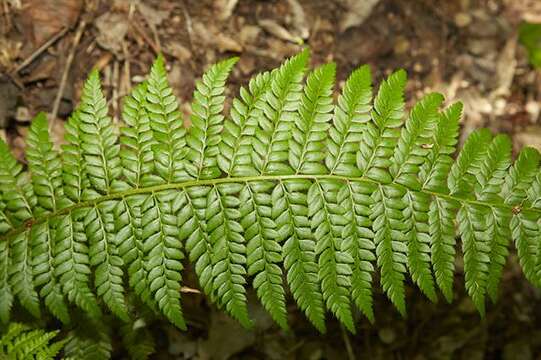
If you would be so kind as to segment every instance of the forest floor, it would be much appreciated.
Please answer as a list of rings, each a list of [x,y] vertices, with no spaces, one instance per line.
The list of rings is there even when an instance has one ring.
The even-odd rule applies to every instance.
[[[53,135],[59,142],[63,134],[63,123],[78,101],[84,79],[93,67],[100,68],[112,115],[120,121],[122,98],[134,84],[143,79],[157,53],[163,53],[167,61],[170,81],[188,120],[194,83],[211,63],[230,56],[239,56],[240,60],[232,74],[227,92],[229,98],[257,72],[273,68],[305,46],[311,46],[313,66],[330,61],[337,62],[337,82],[342,85],[348,74],[361,64],[371,64],[376,84],[394,69],[406,68],[410,79],[407,89],[408,106],[429,91],[443,92],[447,103],[459,100],[465,103],[465,115],[461,124],[463,137],[474,129],[485,127],[512,135],[515,151],[526,144],[541,149],[541,71],[535,71],[528,63],[525,51],[517,41],[517,27],[522,20],[541,22],[541,0],[414,0],[410,1],[392,0],[215,0],[113,0],[0,0],[0,135],[9,142],[19,159],[24,161],[24,141],[31,117],[39,111],[47,111],[54,120]],[[168,326],[156,326],[159,350],[155,359],[362,359],[541,359],[541,292],[527,283],[513,254],[506,265],[499,302],[488,307],[486,319],[481,319],[464,292],[462,264],[457,263],[456,296],[452,304],[432,304],[410,283],[407,292],[408,318],[401,318],[378,288],[375,292],[376,324],[359,317],[356,336],[345,332],[330,318],[327,336],[318,335],[294,306],[290,306],[291,333],[279,331],[255,300],[249,303],[256,322],[255,331],[247,331],[206,303],[204,296],[189,293],[184,295],[184,305],[191,327],[190,333],[182,333]],[[188,270],[187,285],[196,288],[198,283]]]

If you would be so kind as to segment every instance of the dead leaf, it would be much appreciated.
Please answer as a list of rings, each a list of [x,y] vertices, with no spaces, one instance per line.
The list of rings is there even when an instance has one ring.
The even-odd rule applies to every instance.
[[[12,40],[8,38],[2,36],[0,39],[0,67],[11,68],[14,64],[15,59],[19,57],[22,44],[21,42]]]
[[[288,0],[293,16],[293,24],[295,28],[296,35],[305,40],[309,37],[309,27],[307,23],[306,18],[304,11],[302,7],[297,0]]]
[[[232,14],[234,9],[236,6],[238,2],[238,0],[216,0],[214,4],[215,9],[216,9],[218,20],[223,21],[227,20]]]
[[[204,343],[202,349],[207,352],[211,359],[222,360],[228,359],[233,355],[238,353],[255,343],[255,336],[254,332],[243,328],[239,323],[221,312],[213,312],[211,319],[211,323],[209,329],[209,337]]]
[[[496,65],[497,84],[497,88],[493,93],[493,95],[509,95],[511,86],[513,81],[517,64],[517,61],[515,56],[516,52],[516,48],[517,40],[516,35],[508,39],[503,49],[499,54]]]
[[[219,33],[214,39],[214,43],[218,48],[220,52],[224,52],[229,51],[238,53],[242,52],[243,49],[241,45],[235,40],[231,37],[222,33]]]
[[[261,28],[257,26],[251,25],[244,25],[239,34],[239,39],[241,43],[241,44],[245,45],[247,44],[254,43],[258,37],[261,31]]]
[[[139,11],[144,17],[150,26],[159,26],[165,19],[169,17],[170,13],[164,10],[158,10],[151,7],[140,1],[137,5]]]
[[[102,15],[95,21],[95,25],[99,32],[96,38],[98,45],[107,50],[109,50],[119,57],[122,53],[122,43],[129,27],[127,16],[125,14],[115,13],[109,13],[109,12]]]
[[[524,131],[517,133],[513,136],[513,140],[517,148],[522,148],[528,146],[534,147],[541,152],[541,127],[537,126],[529,126]]]
[[[25,0],[22,2],[23,8],[23,21],[27,24],[29,29],[32,29],[32,34],[34,42],[34,47],[38,47],[63,28],[68,27],[72,27],[76,21],[83,7],[83,0]]]
[[[286,29],[275,21],[271,19],[263,19],[258,21],[258,23],[261,27],[272,35],[280,39],[292,42],[297,44],[302,43],[302,39],[299,37],[292,34]]]
[[[343,0],[346,9],[339,23],[339,29],[341,33],[352,27],[360,26],[368,17],[371,13],[374,8],[379,2],[379,0],[365,0],[361,1],[357,0]]]
[[[192,56],[190,50],[178,42],[174,41],[176,42],[167,43],[165,47],[168,53],[170,53],[177,58],[180,62],[184,63],[188,61]]]
[[[19,94],[19,90],[9,79],[0,77],[0,128],[5,128],[8,124],[8,118],[14,114],[15,112],[17,102],[17,98]]]

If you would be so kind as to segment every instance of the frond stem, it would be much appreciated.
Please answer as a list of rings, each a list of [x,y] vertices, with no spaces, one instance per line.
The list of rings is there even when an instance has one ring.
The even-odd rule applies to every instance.
[[[61,215],[69,213],[76,209],[90,207],[94,207],[100,203],[112,200],[122,199],[126,197],[134,195],[152,193],[170,190],[176,190],[183,189],[194,186],[210,186],[227,183],[244,183],[258,181],[308,180],[318,181],[323,180],[329,180],[340,181],[345,183],[352,182],[370,183],[378,186],[385,185],[377,181],[364,177],[351,177],[325,174],[319,175],[260,175],[241,177],[226,177],[213,179],[199,180],[195,179],[176,183],[170,183],[131,189],[117,192],[113,192],[95,199],[80,202],[36,218],[31,219],[0,237],[0,241],[4,241],[17,235],[25,231],[35,224],[38,224]],[[469,199],[447,194],[421,189],[418,192],[464,204],[505,209],[511,213],[516,210],[513,205],[495,203],[473,199]],[[541,208],[526,207],[521,209],[521,211],[527,211],[536,213],[541,215]],[[398,184],[393,185],[412,191],[411,189]]]

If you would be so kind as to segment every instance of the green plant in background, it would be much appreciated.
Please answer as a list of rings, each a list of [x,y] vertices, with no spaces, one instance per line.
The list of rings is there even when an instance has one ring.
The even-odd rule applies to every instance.
[[[0,358],[5,359],[21,360],[32,359],[44,360],[53,358],[61,351],[65,344],[65,340],[51,342],[57,335],[59,331],[53,331],[49,332],[41,329],[33,329],[26,325],[18,323],[10,323],[8,329],[0,338]]]
[[[0,143],[0,320],[8,323],[14,298],[35,317],[42,317],[42,305],[69,328],[80,321],[80,313],[96,322],[92,336],[83,337],[76,328],[66,346],[67,355],[106,358],[111,351],[109,333],[99,318],[110,312],[123,321],[124,342],[138,343],[135,322],[146,312],[161,314],[180,329],[187,329],[181,304],[181,275],[186,257],[193,265],[203,292],[214,304],[247,327],[253,326],[247,310],[246,290],[251,285],[265,309],[282,329],[288,329],[286,305],[289,293],[316,329],[324,333],[327,310],[353,333],[355,306],[372,322],[374,318],[372,294],[374,273],[377,267],[382,288],[401,314],[406,314],[405,283],[407,273],[429,300],[436,301],[438,287],[447,301],[452,301],[457,237],[461,238],[466,290],[483,316],[487,297],[494,301],[512,240],[525,275],[532,284],[541,286],[541,244],[540,240],[541,191],[540,154],[532,148],[524,148],[513,163],[509,137],[484,130],[473,131],[454,160],[462,106],[458,102],[441,111],[443,96],[435,93],[426,95],[405,116],[404,91],[407,75],[401,70],[390,75],[373,95],[370,69],[364,65],[352,73],[334,102],[335,64],[325,64],[308,73],[309,54],[307,50],[286,61],[280,68],[255,76],[232,103],[228,117],[223,116],[224,86],[237,59],[225,60],[211,67],[197,84],[193,97],[191,127],[184,128],[178,104],[167,81],[163,58],[156,59],[148,78],[125,99],[120,137],[111,119],[96,70],[87,79],[80,104],[66,124],[65,145],[57,152],[49,137],[46,117],[42,113],[33,120],[27,140],[28,172],[14,159],[5,143]],[[154,344],[140,344],[150,353]]]
[[[541,68],[541,24],[524,22],[519,26],[519,40],[522,45],[526,48],[528,54],[528,58],[530,62],[533,66],[537,68]]]

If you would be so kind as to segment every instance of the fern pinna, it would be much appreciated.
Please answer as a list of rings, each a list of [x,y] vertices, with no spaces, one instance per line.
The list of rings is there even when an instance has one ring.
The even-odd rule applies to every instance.
[[[457,236],[461,239],[464,262],[465,286],[479,312],[483,315],[487,296],[494,301],[511,242],[515,245],[526,278],[535,285],[541,285],[541,249],[539,220],[541,212],[541,177],[538,152],[530,147],[522,150],[513,164],[510,138],[481,129],[470,134],[458,156],[454,156],[462,107],[458,102],[441,111],[443,97],[435,93],[426,95],[406,115],[404,101],[405,71],[394,72],[373,92],[370,69],[365,65],[354,71],[344,84],[341,94],[334,100],[335,64],[326,64],[308,73],[309,51],[303,51],[275,70],[255,76],[232,103],[228,116],[223,116],[225,83],[237,59],[229,59],[212,66],[197,84],[193,97],[191,127],[185,128],[176,98],[167,82],[163,58],[157,58],[147,80],[137,86],[124,102],[123,123],[118,132],[109,115],[97,72],[92,72],[84,87],[81,103],[66,124],[65,143],[58,152],[48,136],[46,115],[39,114],[32,123],[27,141],[28,172],[14,159],[4,141],[0,143],[0,319],[7,323],[14,300],[38,318],[44,307],[64,324],[69,322],[75,307],[94,319],[108,311],[127,322],[133,317],[133,301],[138,301],[184,330],[186,325],[181,304],[182,271],[186,261],[192,262],[201,288],[211,301],[247,327],[252,325],[247,307],[247,288],[252,286],[262,304],[281,328],[288,328],[286,305],[290,295],[316,328],[324,333],[326,311],[330,312],[351,331],[355,332],[354,307],[374,321],[372,299],[374,272],[377,267],[382,288],[399,312],[406,313],[405,284],[407,273],[428,299],[437,300],[437,287],[448,301],[452,299]]]

